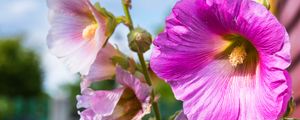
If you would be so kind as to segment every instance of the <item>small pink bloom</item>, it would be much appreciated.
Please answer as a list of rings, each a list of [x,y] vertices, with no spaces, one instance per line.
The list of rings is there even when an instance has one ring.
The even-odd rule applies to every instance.
[[[120,83],[123,86],[110,91],[104,90],[99,90],[95,91],[88,88],[84,89],[81,96],[77,96],[78,103],[77,106],[79,108],[84,108],[86,109],[79,113],[81,117],[81,120],[114,120],[118,119],[131,120],[129,119],[137,120],[141,119],[144,115],[150,113],[150,93],[151,89],[147,84],[143,83],[138,79],[132,75],[128,72],[117,66],[116,71],[116,82]]]

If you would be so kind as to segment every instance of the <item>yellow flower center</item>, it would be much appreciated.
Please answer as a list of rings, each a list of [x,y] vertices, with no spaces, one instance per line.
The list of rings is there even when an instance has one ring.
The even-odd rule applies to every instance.
[[[245,48],[242,44],[241,46],[236,46],[232,51],[229,56],[229,61],[233,67],[235,67],[240,64],[244,64],[243,63],[247,55]]]
[[[97,30],[98,26],[98,24],[91,24],[86,27],[84,29],[82,33],[82,36],[84,40],[90,40],[94,38],[96,30]]]
[[[229,43],[223,51],[221,52],[220,57],[226,57],[223,59],[228,59],[229,63],[234,67],[238,69],[242,69],[242,71],[244,71],[243,69],[246,69],[251,71],[255,70],[255,68],[258,62],[259,57],[256,49],[249,40],[238,34],[227,34],[223,36],[222,36],[224,41],[226,41]]]

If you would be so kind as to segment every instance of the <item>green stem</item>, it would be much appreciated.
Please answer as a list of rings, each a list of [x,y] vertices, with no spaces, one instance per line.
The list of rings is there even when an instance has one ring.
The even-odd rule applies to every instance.
[[[122,0],[122,4],[124,13],[125,13],[125,17],[126,17],[128,21],[126,22],[129,22],[125,24],[129,27],[130,31],[133,30],[134,26],[133,28],[133,24],[130,13],[129,14],[129,9],[128,4],[125,3],[125,0]]]
[[[144,53],[140,51],[138,47],[138,53],[137,53],[142,67],[142,71],[144,75],[144,77],[148,85],[153,88],[152,83],[150,79],[149,73],[147,68],[145,60],[143,54]],[[125,24],[127,25],[131,32],[134,29],[133,24],[130,13],[129,12],[129,7],[127,2],[126,4],[126,0],[122,0],[122,4],[125,15],[126,20],[127,19]],[[157,120],[160,120],[160,114],[158,104],[155,100],[155,94],[153,89],[152,89],[150,97],[153,109]]]
[[[153,87],[152,84],[151,80],[150,79],[149,73],[144,59],[143,53],[139,52],[136,54],[138,54],[139,60],[141,64],[142,70],[146,81],[149,86]],[[158,104],[155,100],[155,95],[153,90],[152,88],[151,95],[151,100],[153,109],[157,120],[160,120],[160,114]]]
[[[137,53],[139,58],[140,63],[141,61],[141,65],[143,72],[143,73],[145,77],[145,79],[148,85],[152,86],[152,82],[151,82],[150,78],[146,65],[143,55],[143,53],[139,53],[141,52]]]
[[[116,17],[116,23],[118,24],[122,23],[126,23],[127,19],[125,16],[118,16],[120,17]]]
[[[154,100],[155,99],[155,95],[153,89],[151,95],[151,96],[153,100],[152,99],[152,104],[154,111],[156,119],[156,120],[160,120],[160,113],[158,105],[158,104],[159,103]]]

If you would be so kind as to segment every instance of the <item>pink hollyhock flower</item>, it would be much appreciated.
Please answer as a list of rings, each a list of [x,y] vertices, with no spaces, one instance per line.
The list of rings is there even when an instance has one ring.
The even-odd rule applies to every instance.
[[[88,74],[89,68],[93,63],[97,56],[98,51],[102,48],[110,35],[107,27],[109,23],[109,19],[107,19],[105,15],[95,9],[88,0],[48,0],[49,14],[49,19],[51,27],[47,39],[47,43],[50,50],[56,56],[65,63],[72,72],[79,72],[84,75]]]
[[[83,79],[81,83],[81,90],[83,90],[88,87],[90,86],[90,84],[96,81],[109,79],[113,77],[114,74],[115,76],[116,66],[114,62],[113,64],[112,58],[116,56],[121,56],[121,53],[115,49],[112,45],[108,43],[105,47],[98,52],[96,59],[92,65],[91,66],[89,71],[87,75],[83,76]]]
[[[184,114],[191,120],[212,119],[238,119],[245,120],[278,119],[283,115],[286,110],[287,104],[291,96],[291,81],[289,76],[285,69],[290,65],[290,45],[288,36],[286,30],[270,12],[262,5],[250,0],[182,0],[175,5],[172,11],[171,15],[167,18],[165,31],[158,36],[154,42],[155,47],[150,60],[151,67],[156,74],[170,84],[174,93],[176,98],[183,101]]]
[[[146,114],[150,113],[150,106],[151,108],[150,99],[149,95],[151,90],[147,84],[143,83],[128,72],[124,70],[117,66],[116,71],[116,82],[117,82],[124,86],[115,89],[111,91],[102,90],[94,91],[88,88],[83,91],[81,96],[76,97],[78,101],[77,108],[87,108],[79,113],[81,117],[81,120],[111,120],[122,119],[127,120],[133,119],[135,120],[140,119]]]

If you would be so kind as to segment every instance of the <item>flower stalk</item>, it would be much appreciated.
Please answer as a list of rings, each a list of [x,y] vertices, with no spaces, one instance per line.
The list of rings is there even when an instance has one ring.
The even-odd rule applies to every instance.
[[[122,2],[123,10],[125,14],[125,18],[127,19],[127,23],[124,24],[127,25],[131,32],[132,29],[133,31],[133,24],[130,13],[129,12],[130,5],[129,7],[130,4],[126,3],[129,1],[127,0],[122,0]]]
[[[157,101],[155,101],[155,94],[153,89],[151,80],[150,79],[149,73],[147,68],[146,65],[144,58],[143,53],[141,53],[140,51],[136,54],[138,54],[139,60],[141,64],[144,76],[147,83],[150,87],[152,87],[151,96],[151,100],[154,112],[157,120],[160,120],[160,114]]]
[[[155,95],[152,84],[148,70],[143,54],[144,52],[141,51],[140,48],[138,48],[137,53],[142,69],[143,74],[146,81],[149,86],[152,87],[151,96],[151,101],[153,109],[155,114],[156,120],[160,120],[160,114],[158,104],[156,100],[155,102]],[[123,12],[124,10],[126,20],[122,20],[127,22],[123,23],[128,27],[130,31],[133,31],[134,29],[133,24],[130,13],[129,14],[129,9],[131,4],[127,2],[131,2],[128,0],[122,0]],[[139,44],[137,43],[135,42],[135,44]]]

